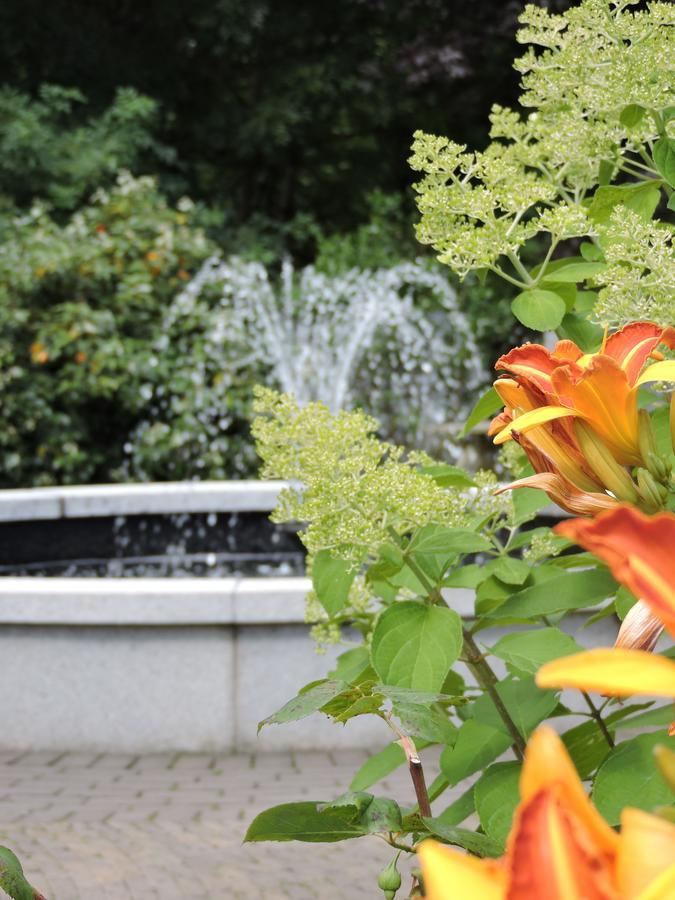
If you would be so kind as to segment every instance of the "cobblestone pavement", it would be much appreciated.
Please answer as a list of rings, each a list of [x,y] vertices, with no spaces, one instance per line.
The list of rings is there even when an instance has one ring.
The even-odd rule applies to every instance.
[[[242,843],[245,828],[254,815],[269,805],[300,799],[331,799],[346,790],[353,773],[367,755],[358,751],[341,751],[339,758],[329,753],[235,756],[179,754],[132,756],[75,753],[57,754],[0,754],[0,842],[14,849],[23,862],[29,880],[51,900],[155,900],[206,900],[303,898],[375,898],[381,895],[374,884],[378,869],[391,858],[391,850],[376,837],[336,844]],[[376,792],[410,803],[413,796],[405,770],[399,770],[375,788]]]

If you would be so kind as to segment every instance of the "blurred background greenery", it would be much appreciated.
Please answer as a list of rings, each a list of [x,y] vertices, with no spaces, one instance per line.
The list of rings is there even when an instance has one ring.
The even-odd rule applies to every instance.
[[[518,49],[513,36],[523,3],[488,0],[345,0],[337,4],[273,0],[114,0],[6,1],[0,10],[0,483],[6,486],[153,477],[241,477],[255,472],[247,424],[251,382],[275,376],[256,362],[217,400],[227,408],[214,415],[224,437],[199,467],[194,448],[176,468],[176,453],[201,425],[186,420],[186,409],[167,418],[166,394],[178,395],[171,341],[162,343],[168,307],[209,256],[236,256],[265,265],[273,277],[286,257],[336,279],[352,268],[386,269],[427,254],[415,241],[411,175],[406,162],[413,131],[420,128],[480,147],[487,142],[488,110],[493,103],[513,104],[519,81],[510,64]],[[487,381],[494,356],[523,334],[515,328],[503,285],[469,279],[458,290],[458,305],[470,323]],[[140,463],[135,442],[140,432],[157,440]],[[540,4],[564,10],[567,1]]]

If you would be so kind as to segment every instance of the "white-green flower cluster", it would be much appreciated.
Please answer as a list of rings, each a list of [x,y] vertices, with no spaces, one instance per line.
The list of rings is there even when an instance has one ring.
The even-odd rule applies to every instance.
[[[406,457],[403,448],[380,441],[375,435],[377,422],[360,411],[331,413],[324,404],[314,402],[300,408],[292,397],[264,388],[257,388],[254,410],[257,414],[252,429],[263,464],[262,476],[292,482],[281,494],[272,520],[279,522],[292,521],[304,525],[300,535],[310,554],[326,549],[358,566],[376,557],[381,546],[392,541],[391,528],[399,535],[405,535],[429,523],[471,527],[479,516],[499,515],[504,509],[505,499],[492,496],[493,481],[469,490],[441,487],[419,467],[430,461],[419,454]]]
[[[623,206],[617,206],[603,235],[607,267],[594,278],[601,288],[594,310],[594,318],[604,326],[619,326],[632,319],[653,321],[665,327],[675,322],[675,261],[672,226],[663,223],[646,221],[634,212]]]
[[[561,240],[581,236],[598,237],[583,203],[598,184],[612,180],[620,171],[641,179],[657,175],[651,159],[652,144],[660,135],[675,134],[675,120],[669,110],[675,103],[675,3],[652,2],[646,10],[634,10],[636,3],[625,0],[585,0],[561,15],[553,15],[538,6],[527,6],[520,19],[524,26],[518,34],[519,42],[532,44],[514,66],[523,76],[522,113],[495,105],[491,115],[493,141],[483,153],[473,153],[443,137],[416,132],[410,165],[423,176],[416,186],[421,219],[418,229],[419,240],[436,248],[439,258],[463,277],[472,269],[490,268],[525,288],[533,284],[518,255],[522,245],[537,235],[549,235],[549,255]]]

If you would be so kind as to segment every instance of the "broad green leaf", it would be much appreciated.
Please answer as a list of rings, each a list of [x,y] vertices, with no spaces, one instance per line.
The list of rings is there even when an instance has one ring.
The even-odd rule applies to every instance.
[[[563,265],[543,277],[542,282],[544,284],[551,282],[574,283],[575,284],[593,276],[605,268],[605,263],[599,261],[595,262],[581,261],[582,262],[573,261]]]
[[[345,807],[349,807],[353,808],[353,814],[352,818],[355,819],[363,813],[372,802],[374,798],[372,794],[360,791],[350,791],[343,794],[331,801],[316,805],[319,812],[330,809],[336,809]]]
[[[258,725],[258,733],[265,725],[282,724],[301,719],[319,710],[330,701],[346,690],[348,686],[345,682],[336,680],[324,680],[307,686],[294,698],[287,702],[280,710],[264,719]]]
[[[459,825],[475,811],[475,803],[473,785],[472,785],[440,814],[437,819],[447,825]]]
[[[342,610],[347,602],[350,589],[356,574],[356,569],[352,564],[342,559],[334,557],[326,550],[322,550],[317,553],[312,562],[312,579],[314,590],[319,600],[329,616],[334,616]]]
[[[556,329],[561,323],[567,308],[563,299],[556,293],[550,290],[532,289],[521,293],[511,302],[511,310],[516,318],[527,327],[533,330],[542,332]]]
[[[639,124],[643,119],[646,112],[646,108],[638,104],[630,104],[622,109],[619,117],[621,124],[630,129]]]
[[[490,388],[481,396],[472,409],[462,430],[459,436],[464,436],[470,432],[474,427],[503,408],[503,402],[493,387]]]
[[[494,619],[527,619],[582,608],[596,604],[614,594],[616,590],[616,583],[609,572],[603,569],[592,569],[587,571],[569,572],[546,581],[526,588],[510,598],[489,615]]]
[[[352,688],[342,693],[322,707],[321,711],[339,723],[344,723],[357,716],[377,713],[385,700],[381,695],[371,694],[370,691],[357,688]]]
[[[386,832],[396,832],[401,829],[402,817],[400,808],[394,800],[389,798],[375,798],[361,816],[359,822],[366,833],[370,834]]]
[[[339,655],[336,661],[335,668],[328,673],[329,680],[341,681],[350,684],[355,682],[361,678],[370,666],[370,658],[368,650],[366,646],[361,645],[348,650]]]
[[[244,838],[244,842],[271,841],[333,842],[359,837],[366,833],[359,822],[354,820],[354,807],[347,806],[320,811],[318,801],[304,801],[295,803],[288,803],[273,807],[262,812],[251,823]]]
[[[592,262],[596,262],[602,259],[602,250],[595,244],[589,241],[586,241],[581,243],[579,250],[583,258],[587,261]]]
[[[503,847],[487,835],[450,825],[439,818],[424,818],[423,821],[431,833],[445,843],[461,847],[476,856],[483,857],[498,857],[503,851]]]
[[[512,741],[500,730],[469,718],[460,728],[454,746],[443,751],[440,760],[441,770],[446,776],[451,785],[455,785],[470,775],[482,769],[508,749]]]
[[[618,617],[623,621],[628,612],[637,601],[635,597],[629,589],[622,585],[619,587],[615,601],[614,606],[615,611]]]
[[[447,464],[437,464],[423,467],[419,470],[424,474],[432,477],[437,484],[442,487],[469,487],[474,486],[475,482],[467,472],[459,467]]]
[[[583,649],[574,639],[557,628],[549,627],[529,631],[515,632],[502,637],[490,650],[492,654],[502,659],[522,672],[534,675],[543,664],[559,657],[582,651]]]
[[[657,182],[642,182],[638,184],[602,186],[596,190],[588,210],[590,218],[597,224],[603,224],[609,221],[613,210],[617,205],[622,204],[635,212],[643,219],[650,220],[661,198],[661,193]]]
[[[371,651],[372,664],[382,681],[393,686],[407,687],[424,691],[439,691],[451,666],[459,656],[462,644],[462,627],[459,615],[446,607],[431,607],[411,601],[396,602],[378,618],[372,638]]]
[[[653,158],[657,169],[670,186],[675,186],[675,140],[669,137],[662,137],[654,144]]]
[[[665,406],[654,411],[651,416],[653,430],[658,453],[667,459],[672,457],[673,452],[671,439],[669,416],[669,408]]]
[[[483,568],[498,578],[503,583],[511,585],[522,585],[531,574],[532,569],[527,563],[522,560],[513,557],[503,556],[491,562]]]
[[[549,716],[558,704],[558,694],[551,690],[543,690],[537,687],[533,678],[517,679],[510,678],[502,681],[496,685],[496,690],[510,717],[521,735],[527,739],[537,725]],[[485,693],[473,704],[474,720],[509,735],[508,728],[489,695]]]
[[[18,858],[9,848],[0,846],[0,888],[14,900],[31,900],[43,896],[31,886],[25,877],[22,866]]]
[[[519,802],[519,781],[522,763],[511,761],[491,764],[483,773],[474,786],[475,807],[482,827],[485,833],[503,847],[511,828],[515,809]]]
[[[412,555],[424,554],[449,556],[458,554],[473,553],[492,549],[492,544],[488,538],[469,529],[448,527],[443,525],[429,524],[416,532],[405,553]]]
[[[457,733],[457,728],[449,720],[446,714],[437,711],[420,704],[398,702],[394,704],[393,709],[394,714],[400,721],[405,732],[416,738],[421,738],[439,744],[450,745],[454,743]]]
[[[545,492],[538,489],[529,488],[520,488],[511,492],[511,497],[513,505],[513,512],[511,523],[515,528],[534,518],[539,511],[546,506],[550,505],[551,501]]]
[[[567,313],[563,319],[561,324],[557,330],[559,336],[564,339],[568,339],[574,341],[580,348],[586,352],[593,352],[598,350],[601,345],[604,332],[602,328],[577,313]]]
[[[452,696],[443,691],[434,692],[422,691],[396,686],[381,684],[376,684],[373,689],[384,696],[396,703],[417,704],[427,706],[436,702],[450,700]]]
[[[652,727],[659,727],[668,725],[675,720],[675,704],[670,703],[653,708],[622,719],[616,725],[618,730],[629,728],[630,729]]]
[[[592,794],[594,804],[611,825],[619,825],[622,808],[629,806],[651,812],[656,807],[673,803],[675,795],[663,780],[654,762],[653,747],[659,743],[675,748],[675,739],[667,737],[663,732],[640,735],[617,746],[609,753],[595,777]]]
[[[482,566],[475,564],[467,564],[459,567],[447,575],[442,583],[446,587],[462,587],[474,589],[486,578],[486,574]]]
[[[586,779],[594,772],[607,756],[611,748],[597,723],[593,720],[588,720],[562,734],[562,740],[576,768],[581,779]],[[614,732],[610,729],[612,736]]]

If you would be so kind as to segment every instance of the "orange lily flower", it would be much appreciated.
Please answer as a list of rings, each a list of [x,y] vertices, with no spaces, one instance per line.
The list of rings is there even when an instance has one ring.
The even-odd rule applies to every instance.
[[[613,510],[603,513],[593,520],[574,519],[560,524],[553,530],[571,539],[606,562],[615,578],[641,599],[633,608],[630,626],[619,638],[616,649],[601,648],[555,660],[542,667],[535,677],[540,687],[574,687],[616,696],[655,695],[675,698],[675,662],[634,647],[648,647],[653,641],[655,631],[661,624],[675,637],[675,586],[672,557],[675,546],[675,513],[665,512],[649,517],[628,505],[617,505]],[[651,616],[645,615],[645,606],[652,612]]]
[[[505,855],[499,860],[480,860],[430,840],[421,844],[418,851],[422,863],[427,900],[455,900],[460,897],[494,900],[657,900],[672,898],[675,888],[675,826],[664,819],[633,809],[623,810],[621,836],[610,828],[591,803],[562,742],[552,729],[542,726],[531,738],[528,744],[520,780],[520,797]]]
[[[496,381],[494,386],[505,405],[505,410],[492,421],[489,431],[497,445],[514,438],[521,444],[537,474],[516,486],[541,487],[564,508],[576,513],[593,514],[609,507],[618,496],[635,501],[632,482],[622,466],[645,465],[640,448],[637,392],[640,385],[659,380],[675,380],[675,361],[663,360],[657,345],[675,346],[675,328],[662,328],[650,322],[631,323],[608,338],[599,352],[587,355],[571,340],[558,341],[553,351],[536,344],[526,344],[511,351],[496,362],[496,369],[510,373]],[[642,371],[649,357],[660,359]],[[581,435],[575,421],[585,423]],[[607,488],[614,494],[608,498]]]

